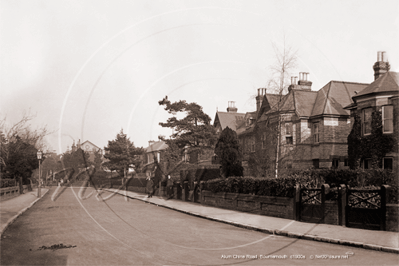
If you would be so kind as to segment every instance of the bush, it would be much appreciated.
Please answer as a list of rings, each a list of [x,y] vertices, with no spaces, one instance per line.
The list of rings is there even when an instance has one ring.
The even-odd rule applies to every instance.
[[[204,189],[212,191],[214,193],[218,192],[241,193],[263,196],[295,197],[295,185],[300,183],[301,187],[310,188],[314,188],[321,187],[322,184],[328,184],[331,189],[327,199],[336,200],[338,193],[337,189],[341,183],[353,188],[379,188],[383,185],[390,185],[390,191],[388,198],[388,203],[399,203],[399,197],[398,182],[394,174],[390,171],[378,169],[368,170],[347,170],[311,169],[309,170],[296,171],[278,178],[268,178],[258,179],[251,177],[230,177],[225,179],[219,178],[209,180],[204,183]]]

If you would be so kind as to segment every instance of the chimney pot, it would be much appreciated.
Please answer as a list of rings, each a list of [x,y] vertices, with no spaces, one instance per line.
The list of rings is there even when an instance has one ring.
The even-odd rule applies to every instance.
[[[386,52],[384,51],[378,51],[377,54],[377,62],[373,65],[374,73],[374,78],[375,80],[390,70],[390,65],[386,57]]]

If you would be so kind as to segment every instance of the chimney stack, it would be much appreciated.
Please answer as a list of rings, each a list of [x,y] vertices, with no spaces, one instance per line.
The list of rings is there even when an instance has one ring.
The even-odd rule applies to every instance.
[[[308,76],[310,74],[307,72],[300,72],[299,75],[299,82],[298,80],[299,89],[307,91],[311,91],[311,88],[312,82],[308,80]]]
[[[231,112],[236,113],[238,109],[235,107],[235,102],[233,101],[229,101],[228,104],[227,112]]]
[[[380,76],[381,76],[390,70],[390,65],[386,57],[386,52],[384,51],[381,51],[377,52],[377,62],[373,65],[374,73],[374,77],[376,81]]]
[[[256,97],[256,109],[257,113],[259,111],[262,104],[264,95],[266,95],[266,93],[267,89],[265,88],[259,88],[258,91],[258,95]]]
[[[155,142],[154,140],[149,140],[151,141],[147,141],[149,142],[149,146],[153,145]]]

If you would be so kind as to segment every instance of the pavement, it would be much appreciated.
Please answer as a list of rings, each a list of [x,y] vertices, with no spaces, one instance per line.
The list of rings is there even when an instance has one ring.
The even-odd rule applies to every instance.
[[[196,203],[173,199],[167,200],[161,197],[153,196],[151,199],[142,193],[119,191],[115,189],[107,189],[108,191],[115,192],[133,199],[139,200],[198,217],[233,225],[239,227],[271,234],[301,239],[351,246],[379,251],[395,253],[399,254],[399,232],[393,232],[369,230],[350,228],[334,225],[308,223],[287,219],[253,214],[207,206]],[[14,198],[0,202],[1,228],[0,235],[4,232],[7,227],[20,215],[38,201],[37,189]],[[42,196],[49,190],[42,188]]]
[[[13,198],[5,200],[0,200],[0,237],[10,224],[11,224],[23,213],[36,203],[40,198],[37,197],[38,188],[36,188],[31,191],[25,191],[25,193]],[[48,189],[46,188],[41,188],[41,198],[47,193]]]

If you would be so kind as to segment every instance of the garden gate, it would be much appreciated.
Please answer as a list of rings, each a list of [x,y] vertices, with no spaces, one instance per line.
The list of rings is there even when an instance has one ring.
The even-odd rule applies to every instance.
[[[299,219],[300,221],[316,223],[324,223],[325,203],[325,190],[327,185],[323,185],[322,188],[316,188],[312,189],[302,188],[300,189],[299,204]]]
[[[385,230],[386,210],[386,201],[388,186],[382,186],[381,189],[354,189],[348,188],[346,194],[346,209],[345,207],[346,225],[348,227],[352,227],[364,229],[381,230]]]

